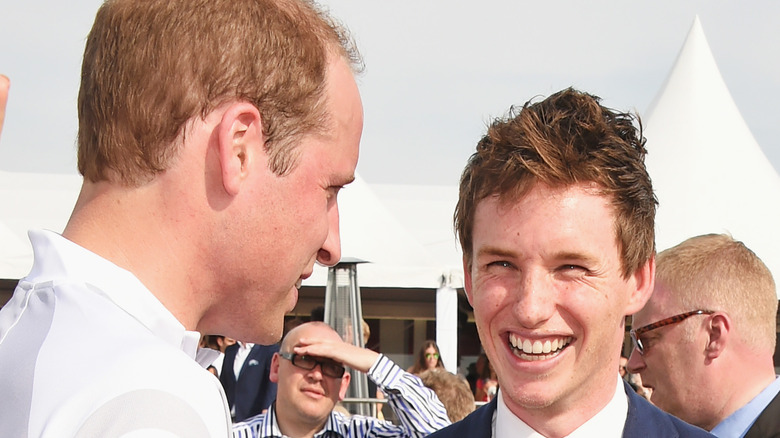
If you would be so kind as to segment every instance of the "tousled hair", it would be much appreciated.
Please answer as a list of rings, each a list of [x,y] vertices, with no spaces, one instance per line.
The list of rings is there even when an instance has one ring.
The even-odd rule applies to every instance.
[[[601,195],[608,198],[615,214],[615,235],[620,251],[624,279],[628,277],[647,262],[654,254],[654,221],[657,202],[654,195],[650,178],[644,164],[646,150],[639,117],[628,113],[619,113],[602,106],[598,97],[569,88],[538,102],[528,101],[519,111],[512,107],[507,116],[493,121],[486,134],[478,143],[476,152],[471,156],[461,176],[459,198],[454,215],[454,224],[467,264],[472,264],[474,214],[478,203],[489,196],[497,196],[501,202],[510,203],[521,199],[537,182],[555,188],[581,184],[593,184]]]
[[[233,101],[246,101],[257,107],[260,113],[271,170],[280,175],[290,171],[296,163],[296,144],[302,136],[324,132],[329,122],[324,103],[324,91],[329,58],[334,55],[344,57],[358,72],[363,64],[345,29],[312,3],[304,0],[107,0],[100,8],[86,42],[78,101],[79,124],[78,143],[78,169],[85,178],[93,182],[107,180],[132,186],[142,184],[167,169],[182,143],[188,122],[195,117],[203,117],[222,104]]]

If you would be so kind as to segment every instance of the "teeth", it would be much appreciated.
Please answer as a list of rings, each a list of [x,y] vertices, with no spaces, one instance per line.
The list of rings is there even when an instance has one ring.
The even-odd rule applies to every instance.
[[[514,334],[509,334],[509,343],[517,350],[516,353],[525,359],[532,360],[541,360],[550,357],[557,353],[571,342],[571,337],[542,341],[540,340],[532,341],[528,339],[523,340]]]

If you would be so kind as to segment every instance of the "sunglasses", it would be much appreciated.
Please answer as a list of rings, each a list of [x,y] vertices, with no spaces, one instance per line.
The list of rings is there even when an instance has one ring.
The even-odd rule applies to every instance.
[[[321,372],[325,375],[334,378],[343,378],[345,371],[345,367],[335,361],[318,359],[312,356],[306,355],[299,355],[292,353],[279,353],[280,356],[290,361],[296,367],[306,370],[313,370],[318,365],[320,365]]]
[[[664,319],[644,326],[637,329],[632,329],[629,333],[635,348],[639,351],[640,355],[644,355],[645,350],[645,346],[641,338],[643,334],[648,332],[665,326],[679,323],[692,316],[699,315],[709,315],[715,313],[714,311],[706,310],[694,310],[669,317]]]
[[[437,353],[426,353],[425,355],[426,359],[432,359],[430,358],[437,359],[439,358],[439,354]]]

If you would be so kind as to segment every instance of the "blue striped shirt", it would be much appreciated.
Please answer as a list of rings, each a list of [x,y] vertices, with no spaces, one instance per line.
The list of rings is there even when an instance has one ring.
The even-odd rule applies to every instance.
[[[399,425],[372,417],[356,415],[348,416],[336,411],[331,413],[323,429],[314,436],[318,438],[423,437],[450,424],[445,407],[432,390],[424,386],[418,377],[404,371],[388,358],[382,354],[368,371],[368,377],[372,379],[387,397],[388,403],[399,420]],[[233,438],[285,437],[278,426],[274,404],[264,413],[233,426]]]

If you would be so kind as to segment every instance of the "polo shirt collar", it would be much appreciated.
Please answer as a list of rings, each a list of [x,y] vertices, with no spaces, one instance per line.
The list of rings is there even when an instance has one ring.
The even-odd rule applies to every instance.
[[[122,268],[56,233],[45,230],[33,230],[28,232],[34,251],[34,263],[31,273],[22,281],[52,281],[59,284],[81,282],[91,291],[111,301],[164,341],[195,359],[200,341],[200,333],[192,331],[188,331],[162,303],[130,272]]]

